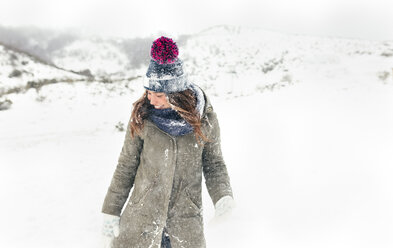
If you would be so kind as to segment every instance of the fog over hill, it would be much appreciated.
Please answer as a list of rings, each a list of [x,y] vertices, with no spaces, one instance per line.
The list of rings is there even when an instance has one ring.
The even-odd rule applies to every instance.
[[[392,79],[391,63],[393,52],[393,41],[375,41],[286,34],[263,30],[265,29],[223,25],[209,28],[193,35],[181,36],[175,38],[180,48],[180,57],[185,63],[186,69],[191,80],[202,85],[214,94],[218,94],[215,89],[223,87],[231,94],[246,95],[266,87],[276,87],[300,81],[303,73],[321,73],[336,77],[346,73],[351,73],[355,76],[357,63],[362,63],[366,70],[387,82]],[[91,82],[128,82],[144,76],[149,60],[149,50],[153,38],[141,38],[129,39],[97,37],[89,37],[46,30],[23,28],[12,29],[0,27],[0,47],[2,48],[0,56],[3,66],[1,71],[0,90],[4,94],[17,87],[27,86],[30,81],[64,81],[73,82],[79,80]],[[368,63],[368,61],[378,61],[378,63]],[[222,86],[216,81],[225,82]],[[365,70],[358,72],[360,76]],[[46,71],[38,68],[45,67]]]

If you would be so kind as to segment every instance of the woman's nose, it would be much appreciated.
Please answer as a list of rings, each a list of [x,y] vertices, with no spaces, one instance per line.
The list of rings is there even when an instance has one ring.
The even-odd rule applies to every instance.
[[[153,96],[151,96],[150,100],[150,104],[155,105],[156,103],[156,98]]]

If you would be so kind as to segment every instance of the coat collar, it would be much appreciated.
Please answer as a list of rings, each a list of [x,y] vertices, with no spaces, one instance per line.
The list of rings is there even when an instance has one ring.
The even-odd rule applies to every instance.
[[[200,88],[203,94],[205,101],[204,110],[202,116],[202,118],[206,116],[206,114],[213,112],[213,108],[211,104],[210,100],[204,91]]]

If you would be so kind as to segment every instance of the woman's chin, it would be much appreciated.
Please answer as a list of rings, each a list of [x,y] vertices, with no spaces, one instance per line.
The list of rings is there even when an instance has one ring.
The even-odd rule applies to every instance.
[[[166,109],[170,107],[166,107],[163,105],[159,106],[154,106],[155,109]]]

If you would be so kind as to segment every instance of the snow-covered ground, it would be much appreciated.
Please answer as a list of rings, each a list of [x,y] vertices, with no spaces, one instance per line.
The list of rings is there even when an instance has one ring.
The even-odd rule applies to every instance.
[[[331,53],[327,44],[327,49],[317,54],[303,50],[295,62],[286,64],[295,80],[279,87],[254,89],[240,95],[242,83],[248,80],[264,82],[263,75],[244,72],[232,79],[235,95],[222,87],[207,89],[220,122],[223,153],[230,175],[237,207],[231,219],[218,225],[208,225],[215,212],[205,187],[203,194],[206,239],[209,248],[229,247],[308,247],[313,248],[368,247],[393,248],[393,152],[393,98],[392,57],[380,57],[378,51],[370,47],[378,56],[355,54]],[[115,128],[119,121],[126,123],[130,115],[132,104],[142,93],[142,80],[138,79],[123,87],[112,84],[88,83],[59,83],[43,87],[38,93],[31,88],[26,94],[13,94],[8,96],[14,103],[11,109],[0,112],[0,246],[8,248],[20,247],[61,248],[80,247],[86,248],[100,247],[101,207],[115,167],[125,134]],[[229,78],[219,77],[211,84],[224,87]],[[391,74],[382,78],[377,75],[381,70]],[[304,63],[295,64],[300,58]]]

